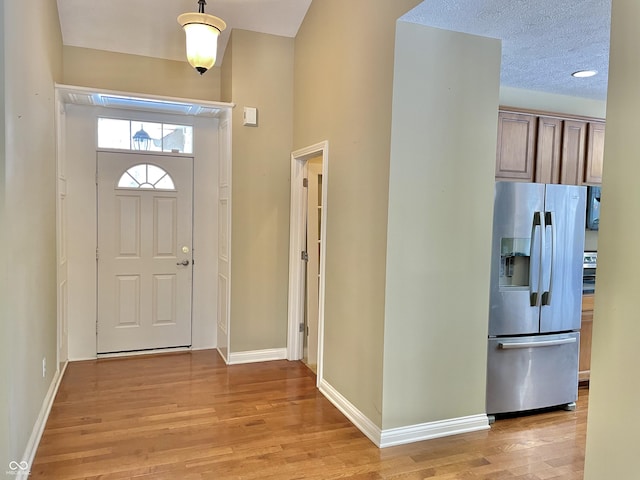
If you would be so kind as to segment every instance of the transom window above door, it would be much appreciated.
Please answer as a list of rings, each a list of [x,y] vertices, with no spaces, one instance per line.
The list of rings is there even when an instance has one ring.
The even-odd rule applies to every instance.
[[[193,154],[193,127],[188,125],[181,125],[99,117],[98,122],[98,149],[110,149],[176,153]]]
[[[164,169],[152,164],[138,164],[131,167],[123,173],[118,182],[117,187],[125,189],[155,189],[169,191],[175,191],[176,189],[172,178]]]

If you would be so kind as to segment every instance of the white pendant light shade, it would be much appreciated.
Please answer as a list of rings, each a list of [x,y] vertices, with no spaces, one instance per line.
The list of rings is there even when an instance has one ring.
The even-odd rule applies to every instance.
[[[217,51],[217,42],[219,35],[226,27],[226,23],[217,17],[203,13],[186,13],[179,16],[177,20],[183,26],[186,37],[186,51],[188,61],[201,75],[213,66],[215,63]]]

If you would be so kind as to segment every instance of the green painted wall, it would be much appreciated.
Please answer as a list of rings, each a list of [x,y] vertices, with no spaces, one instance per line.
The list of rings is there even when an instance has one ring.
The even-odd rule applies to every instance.
[[[638,143],[637,139],[640,128],[640,91],[637,80],[640,73],[640,58],[637,54],[637,45],[640,39],[637,21],[640,16],[640,3],[635,1],[613,0],[612,7],[611,41],[604,170],[602,187],[603,199],[598,244],[598,287],[595,299],[585,474],[585,480],[617,479],[630,480],[638,478],[638,450],[637,432],[640,427],[637,402],[640,395],[640,383],[635,381],[634,372],[638,363],[638,340],[640,336],[640,323],[638,319],[638,302],[640,258],[635,254],[640,238],[640,222],[636,221],[640,207]]]
[[[6,316],[8,312],[6,308],[7,269],[8,261],[6,255],[0,255],[0,473],[10,461],[10,441],[9,422],[10,418],[9,387],[11,380],[9,351],[11,343],[9,323]],[[0,7],[0,109],[3,113],[0,117],[0,225],[6,225],[5,202],[5,179],[6,157],[5,126],[5,39],[5,2],[1,2]],[[7,232],[6,228],[0,228],[0,251],[5,252],[7,248]]]
[[[490,262],[501,47],[499,41],[399,21],[396,44],[388,224],[384,340],[383,428],[387,429],[485,413],[485,404]]]
[[[9,275],[2,286],[4,297],[0,305],[3,327],[3,372],[8,371],[9,381],[0,383],[0,393],[5,400],[0,404],[3,423],[9,417],[8,425],[3,425],[2,436],[8,435],[8,446],[2,450],[0,459],[20,461],[54,375],[57,360],[56,333],[56,198],[54,106],[54,83],[62,78],[62,43],[56,3],[45,0],[3,1],[4,55],[4,135],[3,187],[4,207],[3,216],[2,275]],[[42,358],[47,360],[47,375],[42,377]],[[8,464],[2,463],[0,472],[4,472]],[[29,62],[25,62],[25,52],[29,52]]]

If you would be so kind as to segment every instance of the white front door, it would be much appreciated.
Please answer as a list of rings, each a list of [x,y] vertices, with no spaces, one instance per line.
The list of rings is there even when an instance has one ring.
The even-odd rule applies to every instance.
[[[106,353],[156,349],[191,345],[193,158],[126,153],[99,152],[97,161],[98,209],[98,294],[97,353]]]

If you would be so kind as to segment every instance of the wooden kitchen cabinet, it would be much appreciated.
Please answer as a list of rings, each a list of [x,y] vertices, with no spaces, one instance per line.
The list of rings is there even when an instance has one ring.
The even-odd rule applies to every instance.
[[[575,120],[565,120],[563,123],[563,132],[561,162],[560,175],[560,183],[567,185],[581,185],[583,180],[586,151],[587,122]]]
[[[579,382],[588,382],[590,377],[591,346],[592,342],[592,331],[594,307],[594,295],[592,294],[582,296],[582,318],[580,336],[579,370]]]
[[[505,109],[499,111],[498,135],[495,180],[504,180],[575,185],[593,184],[597,185],[601,183],[604,152],[604,138],[605,122],[587,117],[573,117],[543,112],[530,112]]]
[[[555,184],[559,183],[560,177],[561,150],[562,142],[562,132],[563,122],[561,119],[550,117],[538,117],[535,177],[535,182],[540,183],[551,183]]]
[[[535,115],[513,113],[509,112],[499,112],[498,121],[498,134],[496,164],[496,180],[515,180],[532,182],[534,178],[535,144],[536,137],[537,119]]]
[[[589,184],[600,184],[602,181],[602,174],[604,154],[605,122],[590,122],[588,126],[587,139],[587,157],[586,162],[584,183]]]

